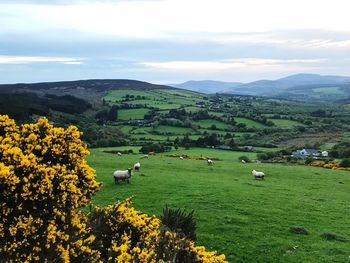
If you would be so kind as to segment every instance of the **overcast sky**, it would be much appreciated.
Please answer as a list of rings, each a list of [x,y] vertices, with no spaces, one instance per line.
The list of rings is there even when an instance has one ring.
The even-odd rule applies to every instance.
[[[175,83],[192,80],[214,79],[214,80],[247,82],[259,79],[274,79],[296,73],[312,73],[340,75],[350,75],[350,0],[344,0],[102,0],[98,1],[90,0],[0,0],[0,83],[32,82],[102,78],[117,78],[142,80],[157,83]]]

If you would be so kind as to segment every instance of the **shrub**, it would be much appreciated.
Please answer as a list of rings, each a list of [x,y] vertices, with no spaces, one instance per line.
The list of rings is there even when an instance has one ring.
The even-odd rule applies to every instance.
[[[101,259],[105,262],[173,262],[179,263],[222,262],[226,262],[224,255],[216,255],[216,252],[206,252],[204,247],[196,247],[193,241],[192,241],[182,234],[170,231],[167,229],[160,229],[160,220],[154,216],[150,217],[130,207],[131,201],[130,198],[122,202],[102,208],[96,207],[89,217],[88,226],[92,229],[92,233],[96,237],[92,246],[93,249],[99,249],[101,252]]]
[[[168,206],[167,206],[163,209],[163,213],[160,218],[162,223],[163,224],[170,230],[178,233],[183,234],[187,237],[192,240],[196,240],[196,235],[195,233],[196,229],[196,225],[193,216],[194,211],[188,212],[187,214],[185,210],[168,208]]]
[[[164,145],[157,144],[153,143],[155,144],[147,144],[141,147],[139,151],[142,153],[146,154],[150,152],[160,153],[163,152],[171,150],[171,147]]]
[[[80,261],[98,258],[98,252],[91,249],[89,247],[94,238],[87,232],[85,216],[77,209],[88,204],[93,194],[99,189],[99,185],[95,180],[95,171],[88,166],[84,158],[88,153],[86,146],[80,141],[80,133],[75,126],[70,126],[66,129],[52,127],[46,118],[42,118],[36,123],[17,126],[14,121],[6,116],[0,116],[0,252],[4,261],[18,260],[23,262],[28,261],[42,261],[43,259],[67,261],[69,259]]]
[[[308,164],[306,165],[310,164],[316,160],[315,158],[311,157],[307,157],[305,160],[305,164]]]
[[[350,167],[350,158],[346,159],[343,159],[340,163],[340,167]]]
[[[327,240],[331,241],[335,240],[336,241],[345,242],[349,241],[346,238],[337,234],[329,232],[326,232],[322,234],[321,237]]]
[[[291,233],[300,234],[308,235],[309,233],[304,227],[296,226],[292,226],[294,227],[290,227],[289,230]]]

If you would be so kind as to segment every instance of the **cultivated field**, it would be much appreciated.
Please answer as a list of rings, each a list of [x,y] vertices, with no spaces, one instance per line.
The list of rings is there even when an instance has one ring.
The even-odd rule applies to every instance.
[[[207,149],[178,150],[169,153],[182,153],[194,156],[201,155],[220,158],[213,166],[208,166],[206,161],[192,160],[167,157],[163,153],[140,161],[142,166],[140,173],[134,173],[129,184],[115,185],[111,173],[116,169],[126,169],[139,160],[140,154],[118,156],[114,154],[104,153],[104,150],[133,149],[137,154],[139,147],[123,147],[92,149],[87,162],[97,171],[97,180],[103,183],[103,187],[92,200],[96,204],[105,205],[130,196],[134,196],[134,206],[144,212],[159,216],[166,204],[172,207],[185,208],[189,211],[194,209],[197,223],[198,242],[210,249],[216,249],[221,253],[225,253],[229,262],[349,262],[349,242],[330,241],[319,236],[327,231],[349,239],[350,237],[350,208],[348,200],[350,185],[350,177],[348,172],[336,171],[306,166],[295,166],[275,164],[258,164],[254,163],[244,164],[237,161],[242,154],[255,159],[255,153],[244,153]],[[253,168],[266,172],[266,181],[255,181],[250,173]],[[309,235],[302,235],[288,232],[290,226],[301,226],[309,230]]]

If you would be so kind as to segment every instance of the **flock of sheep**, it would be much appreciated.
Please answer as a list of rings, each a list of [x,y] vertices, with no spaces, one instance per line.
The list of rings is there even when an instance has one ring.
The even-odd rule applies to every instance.
[[[128,168],[127,170],[118,170],[114,171],[113,175],[115,183],[116,184],[120,183],[118,182],[121,181],[125,181],[128,183],[130,183],[129,179],[131,178],[132,174],[132,168]],[[256,179],[260,179],[264,180],[265,175],[264,172],[256,171],[257,170],[252,170],[252,174],[255,180]],[[136,164],[135,162],[133,169],[136,171],[140,171],[141,165],[140,161],[139,163],[138,161]],[[213,160],[209,159],[207,159],[207,164],[211,166],[214,164]],[[150,157],[146,154],[142,156],[141,159]],[[116,154],[119,156],[123,155],[119,152]],[[180,155],[180,160],[184,160],[185,159],[181,156]],[[242,162],[246,163],[245,162],[243,159]]]

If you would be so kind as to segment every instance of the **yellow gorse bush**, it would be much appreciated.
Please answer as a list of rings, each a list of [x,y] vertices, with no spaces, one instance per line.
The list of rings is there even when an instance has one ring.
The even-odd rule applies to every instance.
[[[37,123],[17,126],[14,120],[5,115],[0,115],[0,249],[1,261],[8,262],[165,262],[195,262],[226,262],[224,255],[218,255],[214,252],[206,252],[204,247],[198,247],[184,236],[167,231],[160,226],[160,220],[154,216],[150,217],[130,207],[131,199],[103,208],[96,208],[89,216],[83,213],[78,209],[89,204],[93,194],[100,189],[100,185],[95,179],[95,171],[86,164],[85,158],[88,153],[86,146],[80,139],[80,133],[75,126],[70,126],[66,129],[53,127],[46,118],[40,118]]]
[[[52,127],[46,118],[40,118],[37,123],[17,126],[14,121],[7,116],[0,116],[0,252],[3,259],[9,260],[13,259],[19,262],[28,262],[42,260],[59,259],[63,262],[67,262],[71,259],[82,260],[86,258],[93,259],[99,257],[99,252],[87,249],[94,239],[86,228],[86,218],[77,208],[87,205],[92,195],[99,189],[99,185],[95,180],[95,171],[88,166],[84,158],[88,153],[86,146],[80,141],[80,133],[75,126],[71,126],[66,129]]]
[[[88,223],[95,237],[95,241],[92,246],[94,249],[98,249],[101,253],[101,257],[106,259],[109,262],[175,262],[221,263],[225,262],[225,255],[219,255],[215,252],[207,252],[203,246],[195,246],[195,243],[187,238],[183,235],[163,229],[160,224],[160,220],[153,216],[148,216],[130,207],[131,199],[126,200],[103,208],[96,207],[90,216]]]
[[[326,162],[324,161],[315,161],[310,164],[312,166],[321,167],[329,169],[336,170],[350,171],[350,168],[348,167],[341,167],[339,162],[335,161]]]

